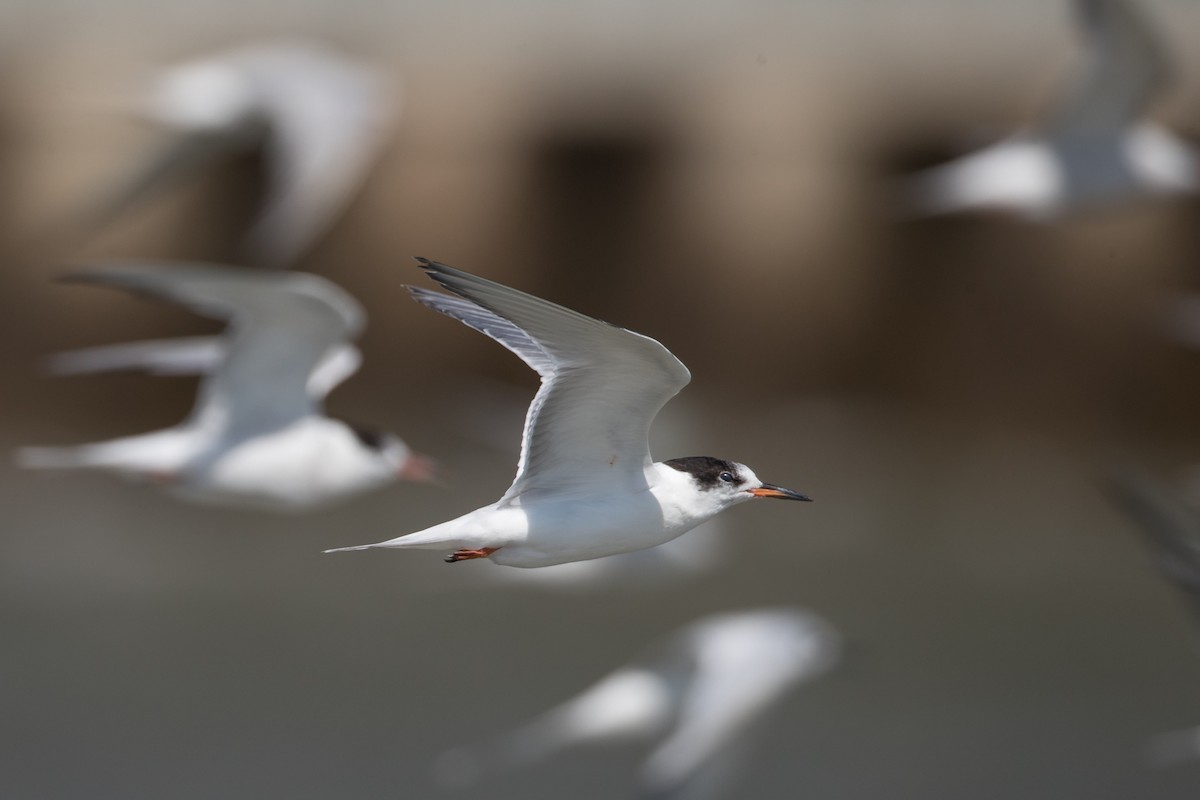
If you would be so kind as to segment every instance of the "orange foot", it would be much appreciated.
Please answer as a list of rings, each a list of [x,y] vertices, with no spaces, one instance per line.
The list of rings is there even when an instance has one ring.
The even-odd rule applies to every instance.
[[[488,557],[499,548],[489,548],[486,547],[477,549],[460,549],[443,559],[448,563],[453,563],[464,560],[468,560]]]

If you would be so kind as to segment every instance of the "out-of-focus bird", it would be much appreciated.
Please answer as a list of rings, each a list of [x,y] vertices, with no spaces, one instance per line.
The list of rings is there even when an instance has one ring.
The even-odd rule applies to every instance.
[[[1190,607],[1196,627],[1200,627],[1200,514],[1169,488],[1143,470],[1125,469],[1113,474],[1109,481],[1110,494],[1119,507],[1135,522],[1147,543],[1163,577],[1179,590]],[[1161,734],[1151,744],[1151,754],[1158,762],[1171,762],[1200,757],[1200,728]]]
[[[1035,219],[1049,219],[1065,213],[1115,205],[1141,196],[1195,191],[1200,185],[1195,149],[1166,129],[1142,118],[1147,107],[1167,83],[1169,69],[1160,41],[1131,0],[1077,0],[1074,4],[1085,49],[1084,62],[1070,89],[1038,125],[991,146],[909,178],[908,201],[917,214],[937,214],[988,209],[1010,211]]]
[[[68,280],[113,287],[177,302],[200,314],[230,321],[224,335],[112,345],[63,354],[52,363],[61,372],[75,374],[134,368],[162,374],[204,374],[192,413],[182,424],[165,430],[75,447],[24,448],[17,453],[21,465],[34,468],[102,470],[157,484],[176,495],[198,501],[292,511],[309,510],[400,479],[423,480],[432,476],[432,464],[393,435],[361,429],[322,414],[323,397],[357,369],[361,355],[349,342],[364,326],[364,313],[354,298],[321,277],[303,273],[265,272],[208,265],[111,265],[74,276]]]
[[[655,415],[690,379],[690,372],[665,347],[651,338],[608,324],[497,283],[424,259],[418,259],[427,273],[453,296],[410,286],[414,299],[483,333],[508,348],[542,376],[542,386],[529,407],[516,479],[500,500],[445,523],[384,542],[328,551],[398,548],[453,550],[447,561],[487,558],[505,566],[540,567],[653,547],[677,537],[733,505],[759,497],[808,500],[803,494],[761,482],[746,465],[707,456],[653,462],[649,453],[648,432]]]
[[[1138,523],[1138,528],[1148,543],[1162,574],[1182,593],[1190,605],[1200,627],[1200,515],[1172,491],[1144,471],[1127,469],[1113,475],[1109,483],[1112,496],[1125,513]]]
[[[392,92],[374,70],[316,44],[299,40],[254,44],[176,65],[156,76],[138,111],[173,135],[163,148],[132,167],[97,205],[95,222],[109,220],[189,171],[225,155],[261,149],[267,169],[265,199],[251,223],[244,243],[246,261],[267,266],[286,266],[301,256],[332,224],[364,180],[380,150],[394,114]]]
[[[792,607],[727,613],[707,617],[686,626],[642,657],[612,673],[577,696],[516,729],[482,745],[448,751],[435,766],[439,778],[448,785],[466,785],[487,774],[546,760],[569,748],[638,739],[658,741],[642,767],[636,797],[689,800],[715,795],[733,776],[750,737],[770,709],[792,688],[829,670],[839,658],[840,636],[827,622],[812,614]]]

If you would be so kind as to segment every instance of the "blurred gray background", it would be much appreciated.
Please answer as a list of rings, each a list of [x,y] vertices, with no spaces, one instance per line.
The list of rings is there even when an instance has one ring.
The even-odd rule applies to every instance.
[[[894,212],[895,173],[1009,133],[1048,102],[1076,51],[1065,2],[960,0],[756,2],[188,2],[0,1],[0,334],[4,446],[85,442],[172,424],[189,409],[194,382],[126,375],[49,380],[38,360],[56,349],[217,329],[174,308],[51,281],[71,264],[122,257],[229,261],[261,183],[253,158],[225,163],[86,237],[65,224],[73,210],[159,134],[111,107],[150,68],[268,35],[312,35],[374,62],[403,84],[401,123],[361,195],[300,267],[331,278],[362,300],[370,315],[363,371],[330,398],[331,412],[392,430],[443,464],[448,487],[401,486],[299,518],[196,508],[104,476],[3,473],[0,551],[0,796],[15,798],[626,798],[639,748],[579,753],[454,794],[436,789],[430,767],[439,751],[497,733],[566,698],[670,631],[705,613],[764,604],[802,604],[829,619],[851,641],[844,665],[783,702],[733,795],[740,798],[1195,798],[1200,762],[1155,768],[1145,754],[1154,735],[1200,724],[1200,664],[1187,614],[1097,482],[1111,463],[1137,460],[1172,478],[1200,459],[1200,356],[1159,341],[1148,316],[1159,293],[1200,285],[1200,203],[1174,201],[1049,226],[993,217],[901,223]],[[558,595],[488,584],[479,564],[444,565],[436,552],[320,555],[323,548],[392,538],[495,500],[512,478],[522,410],[497,401],[507,383],[532,396],[536,376],[491,341],[411,303],[401,285],[425,281],[410,256],[426,256],[503,281],[661,340],[693,370],[693,385],[662,413],[674,447],[657,458],[709,453],[749,463],[762,478],[811,493],[814,505],[753,504],[723,518],[738,551],[714,574],[662,588]],[[1200,3],[1144,0],[1178,63],[1177,84],[1153,115],[1183,134],[1200,134]]]

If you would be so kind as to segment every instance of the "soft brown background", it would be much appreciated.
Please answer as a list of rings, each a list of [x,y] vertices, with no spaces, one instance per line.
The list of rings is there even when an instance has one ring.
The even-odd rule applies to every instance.
[[[153,66],[269,34],[316,34],[374,61],[403,84],[403,120],[355,205],[300,266],[333,279],[361,299],[371,316],[363,371],[330,399],[331,411],[394,430],[445,465],[450,488],[396,487],[314,516],[291,518],[195,508],[103,476],[42,476],[3,467],[0,578],[0,796],[16,798],[438,798],[429,769],[440,750],[497,732],[570,695],[672,629],[704,613],[762,604],[799,603],[829,618],[851,641],[843,668],[785,700],[733,796],[744,798],[1194,798],[1200,763],[1155,769],[1144,755],[1153,735],[1200,723],[1200,663],[1184,608],[1153,572],[1131,526],[1107,503],[1096,480],[1113,461],[1139,460],[1172,477],[1200,457],[1200,357],[1155,339],[1148,315],[1161,291],[1200,284],[1200,205],[1160,203],[1049,227],[999,217],[899,223],[889,174],[1000,136],[1037,114],[1072,63],[1074,43],[1065,3],[910,0],[776,2],[213,2],[0,2],[0,356],[3,445],[82,442],[172,424],[190,407],[191,382],[126,376],[40,378],[37,359],[54,349],[214,329],[172,308],[50,281],[70,264],[120,257],[230,260],[258,188],[254,159],[240,159],[179,186],[105,230],[83,236],[65,222],[160,134],[110,109]],[[390,538],[492,501],[509,484],[520,415],[480,416],[498,382],[533,392],[533,375],[493,343],[408,301],[401,284],[423,281],[410,256],[423,255],[514,284],[661,340],[692,368],[695,383],[663,413],[693,421],[676,456],[707,453],[749,462],[763,478],[810,492],[814,505],[754,504],[725,518],[739,551],[724,568],[697,581],[656,590],[559,596],[487,585],[474,564],[444,565],[435,553],[320,555],[322,548]],[[574,753],[457,795],[493,799],[628,797],[637,749]],[[1200,131],[1200,5],[1182,0],[1144,2],[1179,59],[1179,78],[1155,115],[1185,134]]]

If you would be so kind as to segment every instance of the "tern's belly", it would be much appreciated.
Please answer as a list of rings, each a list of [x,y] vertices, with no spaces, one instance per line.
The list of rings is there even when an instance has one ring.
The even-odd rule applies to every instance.
[[[301,510],[335,501],[353,493],[372,488],[380,483],[376,480],[366,480],[352,468],[334,444],[312,434],[311,428],[303,436],[291,431],[250,441],[229,449],[202,464],[187,476],[179,490],[195,499],[230,504]]]
[[[664,520],[661,508],[649,493],[642,497],[584,503],[575,502],[528,507],[524,509],[528,523],[528,532],[523,542],[502,547],[490,557],[496,564],[520,567],[537,567],[597,558],[657,546],[678,536],[694,525],[667,524]]]

